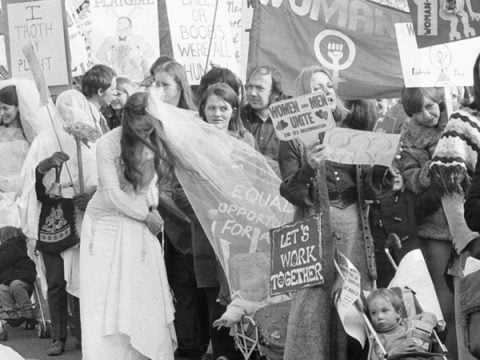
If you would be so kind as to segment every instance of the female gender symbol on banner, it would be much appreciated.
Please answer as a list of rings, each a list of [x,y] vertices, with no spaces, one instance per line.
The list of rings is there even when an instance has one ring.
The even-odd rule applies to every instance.
[[[317,58],[322,65],[331,70],[332,70],[333,74],[334,85],[336,89],[339,82],[344,81],[339,76],[339,71],[347,69],[352,65],[356,55],[356,48],[354,43],[347,35],[335,30],[324,30],[317,35],[314,41],[314,51]],[[346,57],[346,59],[343,63],[339,62]],[[323,55],[326,53],[328,58]]]
[[[441,71],[438,79],[438,83],[445,82],[450,82],[450,80],[446,73],[452,61],[452,56],[450,51],[448,47],[444,45],[438,45],[431,48],[429,52],[429,59],[432,65]]]

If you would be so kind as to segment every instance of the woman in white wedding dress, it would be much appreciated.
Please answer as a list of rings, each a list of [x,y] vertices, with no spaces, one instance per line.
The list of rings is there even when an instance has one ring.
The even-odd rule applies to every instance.
[[[161,243],[156,236],[163,230],[163,221],[156,210],[159,187],[163,189],[170,184],[173,170],[167,159],[165,150],[158,136],[158,121],[146,112],[148,93],[136,93],[131,96],[126,105],[123,126],[115,129],[102,137],[97,143],[97,162],[99,181],[97,191],[87,207],[82,227],[80,253],[80,302],[82,329],[82,344],[83,360],[169,360],[174,358],[173,354],[176,347],[176,337],[173,324],[174,310],[166,273]]]
[[[20,219],[17,207],[17,198],[22,192],[21,170],[30,145],[37,134],[44,129],[50,126],[46,106],[40,106],[40,97],[34,83],[28,80],[11,79],[0,82],[0,198],[0,226],[20,226]]]

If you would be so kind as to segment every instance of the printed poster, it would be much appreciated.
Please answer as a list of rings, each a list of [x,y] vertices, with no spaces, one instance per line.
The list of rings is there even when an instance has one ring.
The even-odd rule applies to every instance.
[[[106,64],[114,69],[119,77],[126,77],[133,81],[139,82],[149,75],[149,69],[151,65],[160,54],[158,11],[157,0],[148,0],[140,2],[127,1],[117,2],[104,0],[90,1],[91,37],[92,55],[94,63]]]
[[[32,74],[22,50],[24,46],[32,44],[36,52],[48,86],[55,86],[68,85],[70,78],[64,22],[63,11],[63,5],[61,0],[44,0],[36,1],[12,2],[6,0],[6,8],[8,23],[8,36],[7,53],[12,77],[27,78],[32,79]]]
[[[174,58],[180,63],[184,65],[190,85],[198,85],[202,76],[214,65],[228,68],[239,75],[240,66],[236,56],[238,49],[233,42],[228,6],[238,6],[236,1],[218,1],[166,0]],[[216,4],[218,4],[217,13],[215,17]]]
[[[415,29],[417,43],[419,48],[428,47],[434,45],[467,39],[480,36],[480,2],[476,0],[408,0],[410,10],[411,20]]]
[[[435,87],[458,86],[473,86],[473,74],[472,70],[477,56],[480,51],[480,37],[473,38],[468,40],[437,45],[425,48],[418,49],[416,43],[413,26],[411,23],[400,23],[395,25],[403,75],[406,87]]]

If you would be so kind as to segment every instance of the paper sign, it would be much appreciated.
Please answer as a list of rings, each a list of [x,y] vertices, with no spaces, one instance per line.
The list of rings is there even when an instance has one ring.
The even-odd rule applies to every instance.
[[[338,290],[334,296],[334,302],[340,319],[346,332],[360,342],[364,346],[366,339],[364,320],[355,303],[360,298],[361,288],[361,276],[359,272],[346,256],[337,250],[335,262],[336,268],[339,273],[336,287]]]
[[[458,42],[450,43],[419,49],[417,47],[412,23],[399,23],[395,25],[403,75],[406,87],[435,87],[458,86],[469,86],[473,85],[473,69],[476,58],[480,50],[480,37],[475,38]]]
[[[281,227],[270,230],[271,244],[272,253],[271,256],[270,289],[272,296],[281,294],[324,283],[324,278],[322,274],[320,219],[316,217],[312,217],[304,220],[287,224]]]
[[[318,139],[319,134],[335,127],[335,122],[328,106],[328,101],[323,93],[319,92],[277,102],[269,106],[270,113],[275,129],[277,135],[280,140],[287,141],[296,138],[301,139],[305,144],[309,144]]]
[[[70,76],[69,71],[64,22],[62,0],[47,0],[16,2],[12,0],[6,0],[6,5],[8,21],[8,52],[12,77],[33,78],[28,63],[23,53],[22,49],[25,45],[33,43],[48,86],[68,85]]]
[[[183,64],[190,84],[198,85],[202,76],[209,70],[211,65],[225,67],[239,74],[240,65],[236,58],[236,48],[232,41],[232,33],[230,27],[230,18],[228,14],[228,6],[237,1],[207,1],[181,0],[166,0],[167,9],[174,57],[179,63]],[[217,11],[214,28],[213,25],[215,11]]]
[[[126,77],[133,81],[140,82],[149,74],[149,69],[154,60],[160,55],[160,50],[158,15],[158,7],[157,0],[133,1],[113,1],[99,0],[90,2],[90,8],[92,28],[91,34],[93,62],[105,64],[113,68],[119,77]]]
[[[344,319],[348,309],[359,299],[361,291],[361,276],[359,272],[346,256],[341,253],[338,250],[336,259],[337,265],[337,269],[340,273],[341,283],[341,288],[336,298],[336,304],[337,310],[341,319]]]
[[[335,128],[325,133],[325,138],[323,143],[331,150],[331,160],[345,164],[372,165],[377,165],[390,166],[396,154],[400,136],[399,134],[387,134],[365,131],[355,130],[344,128]]]
[[[408,0],[410,11],[411,19],[415,28],[416,37],[419,48],[429,47],[433,45],[467,39],[478,36],[480,36],[480,2],[477,0],[458,0],[454,1],[444,0]]]

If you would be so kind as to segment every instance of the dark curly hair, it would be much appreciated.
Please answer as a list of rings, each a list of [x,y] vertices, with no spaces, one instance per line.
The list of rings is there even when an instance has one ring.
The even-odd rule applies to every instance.
[[[129,97],[125,106],[125,110],[122,130],[121,143],[121,157],[124,167],[123,171],[125,179],[132,184],[135,190],[139,189],[143,175],[139,168],[140,160],[138,157],[140,145],[143,145],[149,148],[155,154],[154,161],[154,165],[158,178],[158,185],[167,187],[164,189],[169,191],[173,177],[173,164],[166,148],[160,139],[158,131],[162,128],[159,120],[155,118],[145,111],[148,104],[148,93],[141,93],[135,93]],[[148,140],[139,135],[138,131],[134,126],[141,123],[152,129],[149,135]]]

